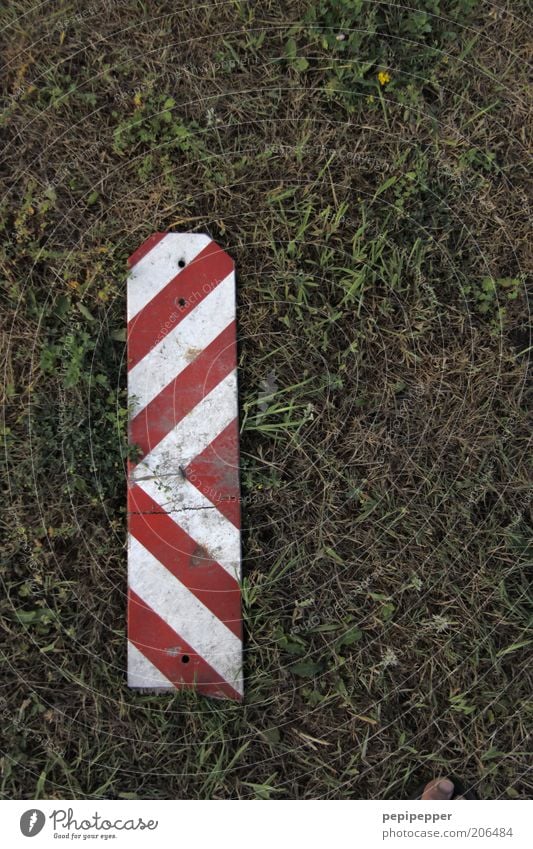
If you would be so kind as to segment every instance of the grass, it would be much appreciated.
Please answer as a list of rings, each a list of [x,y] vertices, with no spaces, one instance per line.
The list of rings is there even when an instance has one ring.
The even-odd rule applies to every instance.
[[[0,205],[5,503],[2,552],[4,657],[2,795],[9,798],[401,798],[426,777],[456,772],[487,798],[523,798],[532,795],[527,763],[531,656],[530,515],[526,374],[530,349],[527,293],[528,242],[526,5],[518,3],[420,1],[415,7],[337,0],[279,3],[158,4],[157,15],[141,2],[113,4],[12,4],[3,14],[5,171]],[[212,702],[190,694],[158,697],[133,693],[125,686],[125,463],[127,407],[124,360],[125,259],[153,230],[206,230],[235,257],[238,270],[246,643],[246,701],[243,707]]]

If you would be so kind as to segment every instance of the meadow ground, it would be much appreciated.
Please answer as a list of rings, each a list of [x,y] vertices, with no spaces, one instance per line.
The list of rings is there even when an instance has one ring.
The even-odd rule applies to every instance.
[[[150,4],[132,0],[40,3],[14,0],[2,12],[3,67],[1,233],[4,503],[2,556],[3,671],[1,793],[7,798],[402,798],[424,778],[454,771],[489,799],[532,797],[527,754],[530,727],[531,589],[527,574],[531,498],[527,474],[526,373],[530,347],[526,275],[528,264],[528,27],[525,1],[419,0],[411,6],[365,0],[280,0]],[[246,646],[246,699],[243,707],[185,695],[138,695],[125,687],[125,493],[126,419],[124,337],[126,257],[152,232],[166,229],[207,231],[236,259],[238,275]]]

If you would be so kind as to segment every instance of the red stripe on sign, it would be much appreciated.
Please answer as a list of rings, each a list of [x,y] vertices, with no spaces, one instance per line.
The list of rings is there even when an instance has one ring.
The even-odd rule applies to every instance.
[[[185,470],[187,478],[204,496],[210,500],[227,519],[240,529],[240,502],[238,441],[239,437],[237,417],[209,444],[203,452],[192,460]]]
[[[207,395],[237,366],[236,326],[232,321],[219,336],[208,346],[130,422],[129,433],[129,443],[140,447],[141,455],[137,462],[144,457]]]
[[[151,301],[132,318],[128,325],[128,366],[130,370],[158,344],[189,314],[199,305],[233,269],[233,260],[214,242],[210,242],[192,261],[189,265],[185,266]]]
[[[227,697],[241,701],[243,697],[212,667],[175,631],[150,608],[131,588],[128,594],[128,607],[129,639],[144,656],[178,688],[186,687],[211,696]]]
[[[211,555],[208,551],[193,539],[137,484],[128,488],[129,530],[136,538],[158,561],[239,638],[242,639],[242,626],[240,609],[241,601],[239,584]]]
[[[127,262],[130,269],[136,264],[166,236],[167,232],[153,234],[129,256]]]

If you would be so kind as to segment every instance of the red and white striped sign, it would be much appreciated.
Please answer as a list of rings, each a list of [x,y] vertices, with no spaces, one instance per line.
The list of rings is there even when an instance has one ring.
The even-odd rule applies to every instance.
[[[128,391],[130,408],[129,445],[138,446],[139,458],[128,463],[128,686],[152,689],[192,688],[210,696],[240,700],[243,696],[241,595],[240,514],[238,463],[238,433],[235,277],[233,260],[205,234],[158,233],[151,236],[129,259],[128,296]]]

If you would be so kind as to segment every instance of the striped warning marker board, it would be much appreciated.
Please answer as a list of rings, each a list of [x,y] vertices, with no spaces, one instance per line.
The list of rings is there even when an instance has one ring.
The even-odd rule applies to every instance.
[[[234,260],[206,235],[190,233],[160,233],[152,235],[129,259],[128,293],[128,377],[130,458],[128,468],[128,686],[156,691],[189,688],[213,697],[241,700],[243,694],[242,661],[241,578],[235,281]]]

